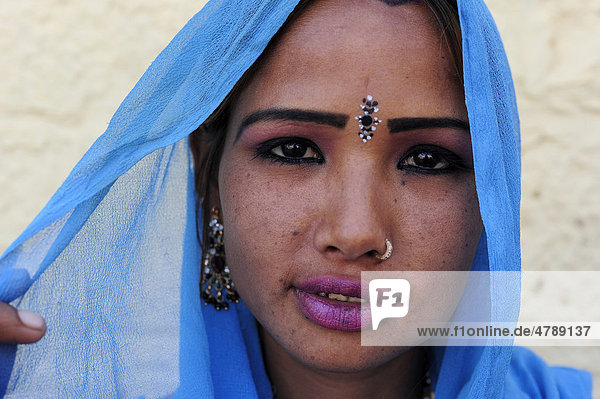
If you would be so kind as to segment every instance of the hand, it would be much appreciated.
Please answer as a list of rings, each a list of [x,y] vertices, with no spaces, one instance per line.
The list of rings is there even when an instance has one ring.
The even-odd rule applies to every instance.
[[[41,316],[26,310],[18,310],[8,304],[0,302],[0,344],[23,344],[34,343],[42,338],[46,331],[46,325],[44,320]]]

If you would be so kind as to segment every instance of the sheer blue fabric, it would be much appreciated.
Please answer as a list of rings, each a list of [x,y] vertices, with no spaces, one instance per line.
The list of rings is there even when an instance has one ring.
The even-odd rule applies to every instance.
[[[224,313],[200,304],[198,285],[200,250],[197,239],[193,172],[187,138],[219,105],[247,69],[254,63],[294,8],[298,0],[213,0],[198,13],[160,54],[117,110],[106,132],[92,146],[39,215],[0,258],[0,300],[43,314],[49,327],[45,338],[33,345],[0,347],[0,392],[9,397],[176,397],[271,398],[271,388],[264,369],[255,321],[243,303]],[[465,92],[472,135],[477,189],[485,229],[473,268],[481,270],[520,270],[519,215],[520,189],[520,159],[519,122],[510,71],[495,24],[481,0],[459,0],[459,10],[463,35]],[[436,398],[590,397],[591,377],[586,373],[564,368],[550,368],[528,350],[497,346],[475,348],[456,347],[438,351],[435,364]],[[518,286],[493,278],[490,282],[490,313],[496,319],[515,320],[519,312]]]

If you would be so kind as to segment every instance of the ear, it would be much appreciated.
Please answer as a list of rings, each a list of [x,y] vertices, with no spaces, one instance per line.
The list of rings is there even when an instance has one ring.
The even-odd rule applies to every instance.
[[[219,210],[221,209],[220,196],[218,182],[218,167],[215,176],[209,176],[208,185],[208,198],[206,198],[206,203],[207,209],[211,209],[216,206]]]
[[[198,196],[202,201],[200,205],[205,210],[209,210],[213,207],[220,207],[220,200],[218,184],[218,169],[222,144],[222,138],[220,134],[212,132],[210,127],[202,126],[190,135],[190,148],[193,156],[194,164],[194,172],[195,188]]]

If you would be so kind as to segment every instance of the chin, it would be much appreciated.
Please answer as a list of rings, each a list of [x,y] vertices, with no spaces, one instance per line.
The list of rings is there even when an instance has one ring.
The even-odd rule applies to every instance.
[[[353,374],[367,372],[371,370],[375,370],[381,366],[391,361],[401,355],[403,353],[391,353],[380,350],[374,351],[371,348],[370,353],[364,353],[360,358],[347,359],[342,362],[338,359],[323,359],[318,363],[311,364],[307,366],[317,369],[323,372],[346,374],[344,373]]]
[[[304,319],[303,326],[292,332],[288,332],[283,336],[270,335],[279,348],[285,350],[286,354],[307,368],[328,373],[360,373],[375,369],[407,353],[411,348],[405,347],[361,346],[361,332],[345,332],[329,329],[316,325],[311,320]]]
[[[395,347],[376,347],[358,346],[360,347],[330,348],[326,351],[307,355],[303,354],[299,354],[304,359],[299,359],[308,367],[319,370],[323,372],[336,373],[356,373],[367,372],[375,369],[401,356],[411,348]]]

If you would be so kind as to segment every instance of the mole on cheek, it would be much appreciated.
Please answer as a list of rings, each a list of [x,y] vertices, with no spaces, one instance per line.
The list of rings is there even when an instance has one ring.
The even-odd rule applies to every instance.
[[[401,185],[404,186],[406,184],[404,180],[401,180]]]
[[[296,236],[300,233],[298,231],[294,230],[292,233],[293,236]]]

